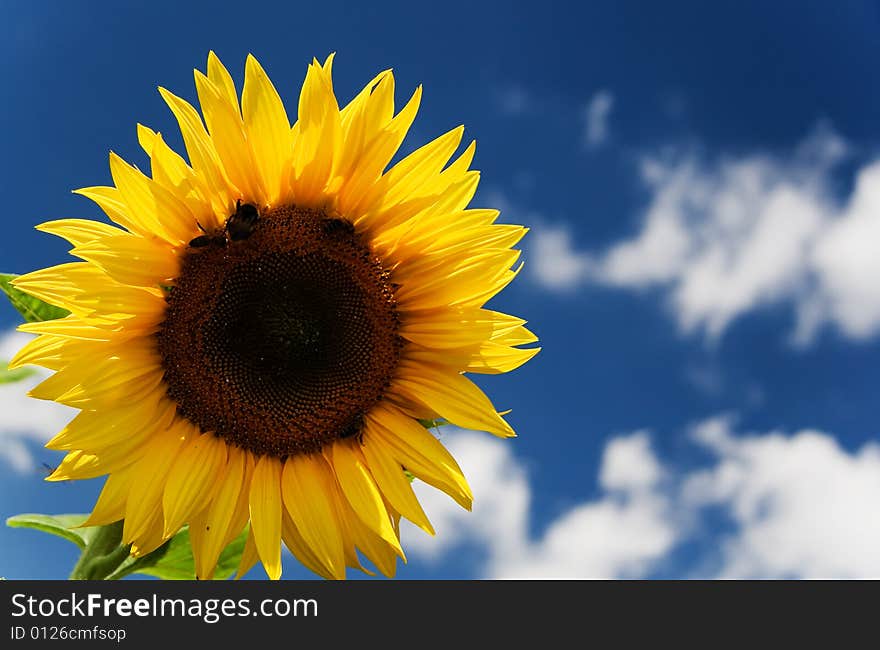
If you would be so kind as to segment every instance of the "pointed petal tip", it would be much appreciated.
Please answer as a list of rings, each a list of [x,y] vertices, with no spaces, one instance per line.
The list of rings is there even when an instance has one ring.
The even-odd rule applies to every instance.
[[[268,567],[264,564],[263,567],[266,571],[266,575],[269,576],[269,580],[281,580],[281,564],[279,561],[278,566],[274,566]]]
[[[213,567],[208,569],[201,568],[197,570],[196,575],[196,579],[200,581],[210,581],[214,579],[214,575],[217,567]]]
[[[422,525],[416,524],[419,529],[423,531],[427,534],[432,537],[436,537],[436,532],[430,522],[426,522],[426,525]]]
[[[14,370],[29,364],[26,362],[18,362],[14,359],[6,364],[6,369],[10,371]],[[22,331],[17,328],[16,329],[18,331]]]

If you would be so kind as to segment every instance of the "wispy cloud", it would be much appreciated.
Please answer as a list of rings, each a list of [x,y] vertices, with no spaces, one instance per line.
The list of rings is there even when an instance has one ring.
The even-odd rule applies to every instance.
[[[497,99],[500,109],[503,114],[512,116],[521,115],[529,111],[532,105],[532,101],[529,93],[522,85],[514,84],[497,91]]]
[[[596,263],[592,256],[575,250],[572,232],[566,226],[540,223],[537,226],[533,225],[530,235],[529,250],[529,269],[538,282],[551,290],[568,291],[575,289],[587,281]]]
[[[613,94],[607,90],[603,89],[596,92],[587,104],[584,111],[585,127],[584,136],[587,148],[595,149],[606,143],[610,137],[609,120],[615,101]]]
[[[639,578],[672,571],[677,575],[716,578],[880,578],[880,446],[870,443],[854,453],[842,449],[830,434],[814,430],[736,434],[730,417],[721,416],[700,422],[689,432],[689,440],[708,451],[713,459],[702,467],[682,469],[661,460],[651,446],[650,432],[641,431],[610,437],[603,454],[598,477],[599,496],[571,507],[551,521],[537,537],[532,535],[532,489],[525,463],[511,454],[511,444],[477,434],[454,431],[444,437],[470,480],[475,496],[474,513],[465,513],[438,492],[418,483],[416,488],[439,534],[431,539],[410,525],[403,528],[410,553],[432,563],[454,557],[463,547],[479,548],[485,558],[481,578]],[[686,565],[673,553],[684,543],[690,545]],[[730,526],[717,527],[718,511],[732,522]]]
[[[644,158],[640,176],[652,194],[636,234],[595,253],[577,249],[571,232],[562,226],[534,229],[532,264],[533,277],[549,288],[572,289],[589,282],[627,290],[658,289],[666,295],[669,308],[683,333],[703,333],[710,339],[717,339],[735,319],[771,304],[791,304],[796,315],[792,341],[802,345],[810,343],[823,325],[831,324],[852,340],[868,338],[880,331],[880,298],[872,279],[880,276],[880,260],[873,243],[880,240],[880,162],[866,165],[858,171],[852,194],[840,205],[829,190],[831,173],[848,152],[844,141],[827,127],[819,127],[788,157],[755,154],[704,163],[691,154],[670,159]]]

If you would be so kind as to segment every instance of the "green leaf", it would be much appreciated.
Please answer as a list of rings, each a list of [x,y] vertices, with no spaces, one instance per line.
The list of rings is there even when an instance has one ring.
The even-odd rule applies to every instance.
[[[421,425],[427,429],[431,429],[435,428],[449,424],[448,420],[442,419],[418,419],[418,421]]]
[[[192,580],[196,579],[194,560],[191,549],[188,527],[184,527],[173,537],[155,551],[141,558],[129,558],[107,579],[118,579],[134,573],[148,575],[167,580]],[[238,567],[247,537],[247,528],[225,548],[219,557],[214,579],[220,580],[229,578]]]
[[[35,374],[36,371],[32,368],[19,368],[12,370],[8,369],[8,362],[0,360],[0,384],[4,384],[17,382]]]
[[[14,528],[29,528],[38,530],[61,537],[76,544],[80,549],[84,549],[94,536],[98,527],[74,528],[86,520],[88,515],[76,514],[49,515],[28,513],[9,517],[6,521],[7,526]]]
[[[127,555],[128,546],[118,547],[114,550],[107,548],[97,549],[98,560],[110,559],[110,566],[115,567],[100,575],[103,579],[116,580],[131,574],[142,574],[168,580],[194,580],[196,576],[188,529],[185,527],[154,552],[139,558],[127,556],[123,560],[121,554]],[[89,516],[84,514],[45,515],[28,513],[7,518],[7,525],[14,528],[30,528],[56,535],[74,543],[83,551],[111,527],[117,527],[121,533],[121,522],[107,526],[76,528]],[[220,554],[213,579],[220,580],[228,578],[237,570],[249,531],[246,527]]]
[[[28,322],[34,322],[51,320],[63,317],[69,314],[68,310],[50,304],[29,295],[14,287],[10,282],[17,276],[13,274],[0,274],[0,289],[7,297],[12,305],[24,318]]]

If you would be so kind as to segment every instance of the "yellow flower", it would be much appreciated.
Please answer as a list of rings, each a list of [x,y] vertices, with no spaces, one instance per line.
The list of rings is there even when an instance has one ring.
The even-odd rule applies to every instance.
[[[20,351],[11,365],[36,364],[56,371],[30,394],[82,410],[46,447],[69,452],[49,480],[108,477],[87,525],[104,525],[124,518],[123,540],[137,557],[152,551],[188,523],[199,579],[211,578],[221,550],[250,523],[250,533],[240,572],[261,561],[271,579],[281,575],[281,541],[306,567],[326,578],[344,578],[347,567],[361,568],[357,549],[388,577],[395,574],[401,515],[433,535],[404,470],[471,508],[472,494],[455,460],[418,420],[442,418],[456,425],[508,437],[515,432],[464,373],[502,373],[520,366],[539,350],[517,347],[537,340],[520,319],[482,307],[514,278],[523,226],[496,224],[497,210],[468,208],[480,176],[471,169],[473,142],[453,162],[464,128],[453,129],[388,168],[416,115],[422,88],[395,114],[393,73],[381,72],[340,111],[331,80],[332,57],[308,66],[293,127],[277,92],[257,60],[248,56],[241,102],[230,75],[212,52],[205,73],[194,72],[202,113],[164,88],[158,89],[178,121],[190,163],[173,151],[160,134],[139,124],[137,138],[151,160],[151,177],[110,153],[113,187],[91,187],[77,191],[96,202],[117,226],[71,218],[42,224],[38,229],[67,238],[80,261],[32,272],[14,281],[19,289],[72,312],[61,320],[24,324],[20,330],[40,334]]]

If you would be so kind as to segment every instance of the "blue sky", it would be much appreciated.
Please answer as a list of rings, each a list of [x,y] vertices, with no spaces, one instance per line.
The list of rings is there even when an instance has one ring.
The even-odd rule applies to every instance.
[[[335,89],[344,102],[379,70],[394,67],[400,103],[419,82],[426,86],[422,108],[406,145],[411,148],[461,123],[478,143],[475,166],[484,173],[474,205],[502,208],[502,220],[529,225],[522,276],[491,305],[527,318],[545,348],[533,361],[512,374],[478,379],[500,409],[509,409],[519,438],[501,443],[486,434],[443,431],[475,487],[475,513],[467,514],[420,488],[439,535],[432,540],[405,528],[410,557],[401,578],[563,577],[880,577],[880,447],[876,405],[880,374],[880,161],[879,9],[876,3],[738,2],[445,3],[441,6],[413,3],[176,3],[156,2],[7,2],[0,63],[7,88],[0,168],[5,198],[2,270],[20,272],[65,261],[65,245],[32,227],[54,217],[99,218],[98,208],[69,190],[109,182],[108,149],[144,166],[135,131],[136,121],[162,131],[176,147],[181,142],[156,85],[194,100],[192,72],[213,48],[239,81],[248,51],[258,57],[292,108],[308,62],[336,50]],[[0,387],[0,514],[85,511],[101,484],[46,484],[41,463],[56,464],[58,456],[39,447],[67,417],[43,403],[23,401],[20,387]],[[0,574],[13,578],[64,578],[75,557],[65,543],[30,531],[0,530]],[[7,334],[17,322],[12,308],[0,306],[3,356],[23,341]],[[288,557],[284,577],[309,577]]]

